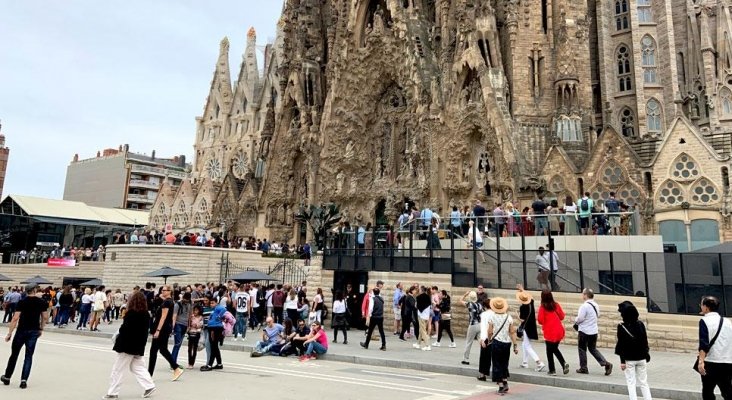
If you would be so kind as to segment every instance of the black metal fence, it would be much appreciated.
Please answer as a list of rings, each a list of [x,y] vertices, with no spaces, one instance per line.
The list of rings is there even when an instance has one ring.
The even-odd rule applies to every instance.
[[[282,283],[289,283],[295,285],[299,284],[307,278],[308,267],[298,265],[296,257],[289,257],[281,258],[274,266],[263,268],[239,265],[230,261],[228,253],[222,253],[220,264],[220,282],[225,282],[229,277],[241,272],[256,270],[264,272],[273,277],[278,281]]]

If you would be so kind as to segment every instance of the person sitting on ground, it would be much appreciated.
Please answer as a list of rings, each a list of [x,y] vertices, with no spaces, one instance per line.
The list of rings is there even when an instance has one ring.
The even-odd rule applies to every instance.
[[[310,334],[310,329],[303,319],[299,319],[296,326],[292,332],[286,337],[287,343],[280,352],[280,356],[286,357],[292,354],[300,356],[304,355],[305,351],[304,343],[308,338]]]
[[[311,332],[307,339],[303,343],[307,348],[304,355],[300,357],[300,361],[304,361],[316,359],[318,355],[322,355],[326,353],[328,349],[328,340],[326,332],[322,328],[320,321],[314,321],[311,325]]]
[[[284,326],[274,323],[274,319],[271,317],[266,318],[266,326],[262,333],[262,340],[256,342],[254,351],[251,354],[252,357],[259,357],[268,353],[274,345],[280,344],[284,339]]]

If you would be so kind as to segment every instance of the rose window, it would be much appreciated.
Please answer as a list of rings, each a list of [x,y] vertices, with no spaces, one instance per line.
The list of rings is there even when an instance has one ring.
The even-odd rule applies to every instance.
[[[691,194],[693,202],[702,203],[711,203],[715,202],[719,200],[719,196],[714,185],[706,178],[702,178],[697,182],[691,190]]]
[[[209,177],[213,180],[219,180],[222,176],[222,166],[220,161],[216,158],[212,158],[206,162],[205,169]]]
[[[679,205],[685,201],[684,195],[683,191],[679,185],[672,181],[668,181],[662,185],[660,191],[659,189],[658,201],[663,204],[672,205]]]

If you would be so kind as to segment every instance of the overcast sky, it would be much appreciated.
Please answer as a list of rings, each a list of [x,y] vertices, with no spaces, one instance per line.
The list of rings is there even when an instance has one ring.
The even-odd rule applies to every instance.
[[[62,198],[66,168],[76,152],[82,158],[95,157],[97,150],[129,143],[131,151],[149,154],[154,148],[160,157],[184,154],[191,160],[195,128],[195,117],[201,114],[213,74],[221,39],[227,35],[230,40],[230,63],[232,80],[236,79],[246,42],[246,33],[251,25],[257,30],[257,42],[262,46],[274,39],[276,26],[282,7],[283,0],[218,0],[214,2],[191,0],[118,0],[114,1],[82,0],[48,1],[47,0],[0,1],[0,118],[7,145],[11,150],[3,195],[18,194],[54,198]]]

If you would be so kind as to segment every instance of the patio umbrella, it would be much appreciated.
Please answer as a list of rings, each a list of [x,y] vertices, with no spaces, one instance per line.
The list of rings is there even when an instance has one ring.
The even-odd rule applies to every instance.
[[[37,276],[28,279],[19,283],[24,284],[29,284],[48,285],[52,284],[54,283],[40,276],[36,275]]]
[[[14,280],[4,275],[0,274],[0,281],[14,281]]]
[[[163,277],[166,284],[167,284],[167,278],[173,276],[178,276],[187,275],[190,273],[166,266],[159,269],[142,275],[146,277]]]
[[[103,285],[103,283],[101,279],[96,278],[82,283],[81,282],[80,286],[93,286],[95,287]]]
[[[260,271],[254,270],[248,270],[250,271],[245,271],[229,277],[229,279],[240,282],[250,282],[263,280],[264,281],[277,281],[277,279],[271,276]]]

